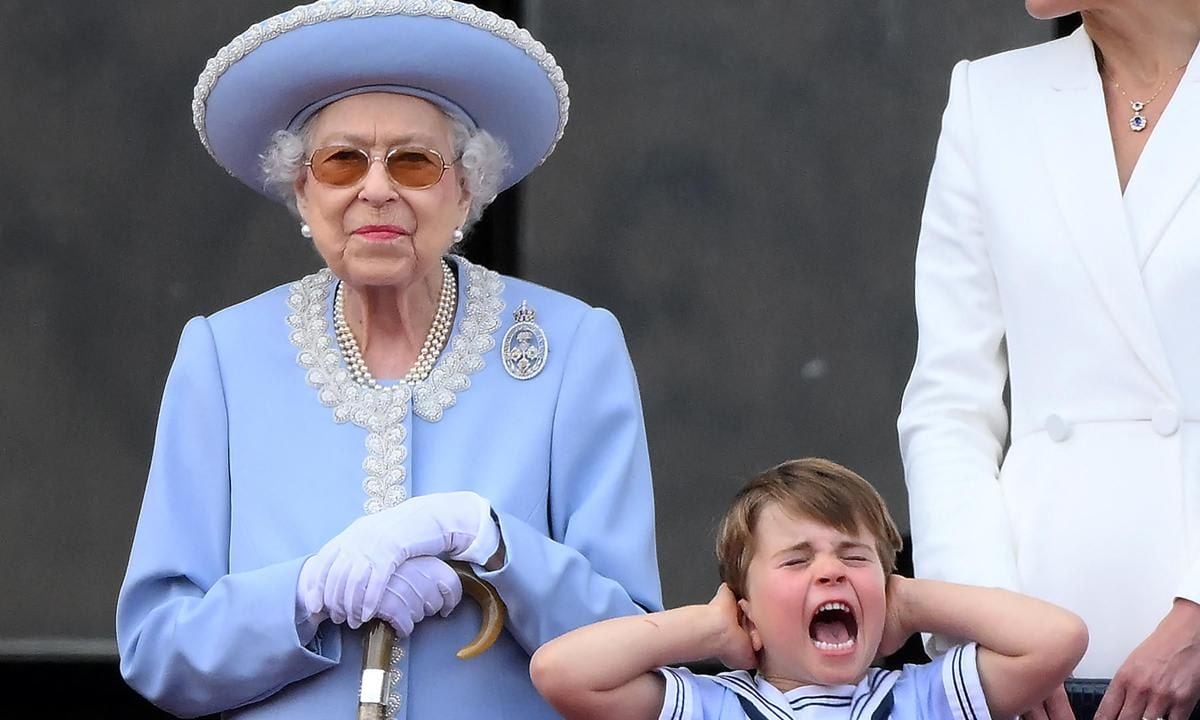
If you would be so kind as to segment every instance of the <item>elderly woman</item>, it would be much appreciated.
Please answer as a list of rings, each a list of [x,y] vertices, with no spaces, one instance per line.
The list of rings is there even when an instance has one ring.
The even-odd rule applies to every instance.
[[[352,718],[358,701],[364,624],[380,618],[396,629],[387,712],[404,718],[552,718],[528,679],[528,655],[547,640],[584,623],[660,607],[650,471],[637,385],[619,326],[611,314],[559,293],[489,271],[449,252],[497,193],[515,183],[549,156],[566,123],[567,89],[555,60],[525,30],[468,4],[403,0],[388,3],[318,2],[256,24],[220,51],[200,77],[193,111],[201,139],[220,166],[255,189],[276,188],[293,206],[326,267],[300,280],[186,324],[164,391],[148,483],[116,614],[122,673],[131,686],[159,706],[185,717],[218,712],[240,718]],[[481,618],[447,561],[470,563],[507,605],[507,623],[496,645],[475,659],[459,660],[454,652],[474,637]]]
[[[1200,695],[1200,298],[1200,69],[1194,59],[1200,35],[1200,2],[1193,0],[1026,0],[1027,10],[1042,19],[1082,10],[1083,26],[1068,38],[955,66],[916,257],[917,355],[898,425],[909,490],[916,571],[919,575],[1020,590],[1065,606],[1087,620],[1092,640],[1075,676],[1111,680],[1097,715],[1102,720],[1187,717]],[[1031,716],[1070,717],[1064,694],[1059,691]],[[1006,381],[1011,388],[1011,426],[1004,401]]]

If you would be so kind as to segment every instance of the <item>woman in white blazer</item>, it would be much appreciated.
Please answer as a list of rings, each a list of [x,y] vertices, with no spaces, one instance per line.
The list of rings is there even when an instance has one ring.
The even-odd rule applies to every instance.
[[[1096,718],[1187,718],[1200,694],[1200,280],[1200,63],[1193,60],[1200,35],[1200,0],[1026,0],[1030,14],[1045,18],[1082,10],[1084,26],[1067,38],[955,66],[926,201],[916,259],[917,356],[897,423],[909,494],[916,574],[921,576],[1020,590],[1068,607],[1088,621],[1092,643],[1075,676],[1113,678]],[[1030,716],[1071,717],[1061,690]],[[945,639],[933,637],[926,646],[936,653]],[[1012,423],[1003,398],[1008,383]]]

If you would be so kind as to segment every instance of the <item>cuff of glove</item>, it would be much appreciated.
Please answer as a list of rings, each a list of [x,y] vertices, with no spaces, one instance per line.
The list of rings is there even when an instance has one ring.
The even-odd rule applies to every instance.
[[[308,614],[304,610],[306,617],[297,620],[296,627],[299,644],[303,647],[309,647],[318,633],[320,624],[327,618],[326,613]],[[302,611],[298,610],[298,615]]]
[[[464,550],[453,555],[450,559],[461,560],[483,567],[499,549],[501,536],[498,524],[489,506],[485,518],[481,524],[479,530],[471,544]]]
[[[295,623],[298,637],[301,646],[308,646],[316,635],[320,624],[328,617],[325,611],[310,612],[306,604],[305,597],[306,591],[312,580],[309,572],[311,556],[302,565],[297,585],[297,590],[295,600]]]

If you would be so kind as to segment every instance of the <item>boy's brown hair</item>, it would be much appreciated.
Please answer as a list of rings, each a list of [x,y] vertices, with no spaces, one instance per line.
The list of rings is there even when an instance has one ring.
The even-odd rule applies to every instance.
[[[763,508],[774,502],[790,513],[812,519],[847,533],[867,532],[873,537],[885,575],[894,572],[896,555],[903,546],[903,542],[882,498],[874,488],[858,474],[838,464],[822,458],[803,458],[782,463],[753,477],[738,494],[720,524],[716,549],[721,580],[726,583],[738,598],[744,597],[746,576],[754,551],[754,528]]]

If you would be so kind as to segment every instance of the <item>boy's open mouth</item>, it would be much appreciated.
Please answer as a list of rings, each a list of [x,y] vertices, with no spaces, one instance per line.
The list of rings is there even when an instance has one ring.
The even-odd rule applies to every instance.
[[[854,647],[858,629],[857,621],[850,606],[837,600],[821,604],[810,621],[809,633],[817,649],[827,651],[842,651]]]

